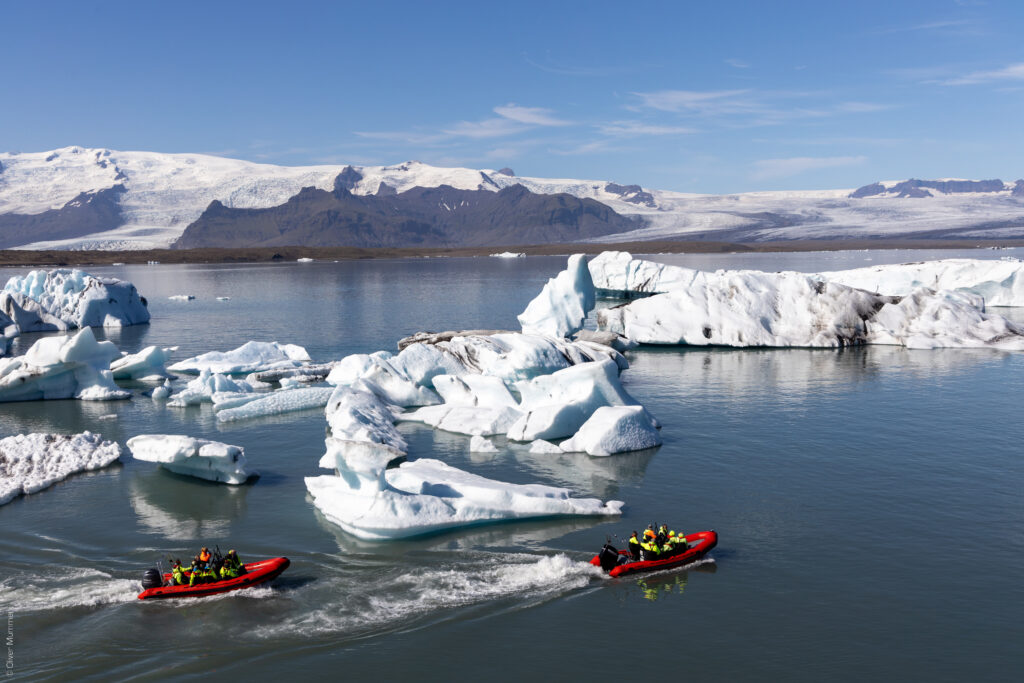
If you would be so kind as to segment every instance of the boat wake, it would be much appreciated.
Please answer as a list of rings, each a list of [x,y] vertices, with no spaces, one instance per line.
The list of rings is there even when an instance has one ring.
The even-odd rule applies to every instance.
[[[438,612],[515,598],[516,605],[534,604],[583,587],[605,576],[599,568],[561,555],[541,557],[530,555],[488,553],[483,557],[446,566],[417,569],[389,579],[386,585],[355,587],[331,586],[334,599],[291,619],[283,619],[276,628],[262,630],[255,635],[262,638],[273,638],[284,634],[343,633],[347,634],[376,632],[409,626],[419,618]]]
[[[75,607],[84,607],[133,602],[141,588],[140,581],[115,578],[110,574],[94,569],[72,568],[61,567],[45,569],[37,573],[4,578],[0,583],[0,612],[42,611]]]

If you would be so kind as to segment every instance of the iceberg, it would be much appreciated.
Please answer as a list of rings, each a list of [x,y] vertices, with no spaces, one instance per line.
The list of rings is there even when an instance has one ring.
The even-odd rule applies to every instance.
[[[605,406],[640,406],[621,386],[617,365],[609,359],[599,362],[577,365],[554,373],[517,383],[516,387],[521,397],[519,409],[523,414],[509,429],[507,435],[510,440],[523,441],[545,440],[570,436],[576,433],[598,408]],[[656,421],[646,410],[640,407],[646,419],[656,425]]]
[[[1000,316],[982,312],[982,298],[965,293],[941,292],[921,288],[904,297],[877,294],[795,272],[721,271],[701,274],[686,288],[671,291],[598,312],[599,329],[616,333],[643,344],[674,344],[747,347],[839,347],[856,344],[898,344],[908,348],[973,347],[1024,350],[1024,329]]]
[[[640,406],[609,406],[598,408],[573,436],[560,444],[560,449],[565,452],[584,452],[594,456],[606,456],[618,453],[645,449],[660,445],[662,441],[655,424]]]
[[[191,301],[196,299],[195,295],[187,294],[180,294],[178,295],[172,295],[168,297],[169,300],[174,301],[179,301],[184,302]]]
[[[1024,261],[1010,258],[997,260],[967,259],[951,259],[892,265],[881,265],[843,271],[825,272],[817,274],[820,278],[858,288],[890,295],[908,295],[918,288],[924,287],[935,290],[951,290],[983,297],[987,306],[1024,307]]]
[[[332,461],[339,474],[305,478],[305,482],[315,505],[328,519],[352,535],[369,540],[385,540],[424,535],[453,528],[507,520],[568,515],[616,515],[621,513],[622,502],[572,498],[568,489],[536,485],[516,485],[488,479],[449,466],[439,461],[427,459],[404,463],[398,468],[386,469],[390,461],[403,457],[404,453],[385,445],[356,441],[341,441],[332,437],[326,440],[327,453],[321,463]]]
[[[922,287],[934,290],[950,290],[982,297],[987,306],[1024,307],[1024,261],[1012,258],[996,259],[949,259],[901,264],[880,265],[848,270],[816,273],[815,278],[885,295],[905,296]],[[622,298],[661,293],[688,288],[706,277],[702,271],[633,258],[628,252],[607,251],[590,260],[589,267],[594,284],[600,294]]]
[[[43,434],[39,433],[11,436],[0,440],[0,506],[19,496],[35,493],[65,479],[75,473],[106,467],[121,458],[122,449],[117,443],[104,441],[100,435],[87,432],[69,435]]]
[[[401,406],[435,405],[441,401],[434,391],[413,381],[402,369],[395,367],[390,361],[393,355],[385,351],[381,351],[371,354],[352,354],[341,360],[331,371],[325,380],[329,383],[338,386],[346,386],[357,385],[370,390],[375,394],[390,403]],[[411,355],[416,352],[407,350],[401,353]]]
[[[531,301],[524,312],[518,316],[524,334],[540,334],[562,339],[582,329],[584,320],[595,304],[595,289],[588,265],[586,256],[582,254],[575,254],[569,257],[567,269],[561,272],[546,283],[540,294]]]
[[[170,359],[171,354],[179,348],[177,346],[161,348],[154,346],[149,346],[135,354],[124,354],[110,363],[110,370],[114,379],[127,379],[142,380],[163,379],[170,376],[165,366]]]
[[[145,300],[140,296],[132,283],[112,278],[99,278],[77,269],[56,269],[52,270],[35,270],[22,277],[11,277],[0,294],[0,311],[13,320],[20,332],[61,331],[86,327],[119,327],[149,322],[150,317]]]
[[[387,445],[402,452],[407,449],[407,443],[394,426],[396,413],[399,409],[390,405],[371,392],[340,385],[332,391],[326,406],[325,411],[332,435],[339,440],[348,441],[363,441]],[[326,464],[326,468],[332,468],[334,464]]]
[[[470,453],[495,453],[499,451],[492,441],[482,436],[472,436],[469,446]]]
[[[494,253],[490,254],[490,257],[495,258],[509,259],[514,258],[525,258],[527,254],[520,252],[512,252],[506,251],[504,252]]]
[[[128,440],[127,445],[134,459],[158,463],[165,469],[178,474],[235,485],[244,483],[253,474],[246,470],[246,459],[242,447],[180,435],[139,435]]]
[[[115,345],[109,341],[97,342],[91,328],[85,327],[72,337],[49,337],[38,340],[25,355],[11,358],[0,358],[0,402],[49,399],[112,400],[129,398],[131,393],[122,390],[115,384],[109,367],[112,360],[121,356]]]
[[[530,443],[529,453],[534,454],[562,454],[565,452],[557,445],[545,440],[538,439]]]
[[[263,395],[256,399],[237,406],[216,411],[217,420],[223,422],[235,421],[281,414],[312,408],[322,408],[327,405],[334,390],[334,388],[311,388],[287,389]]]
[[[305,349],[297,345],[250,341],[233,350],[225,352],[210,352],[178,362],[168,368],[172,371],[193,374],[197,374],[204,369],[217,373],[233,375],[242,375],[251,373],[303,367],[310,359]]]
[[[204,403],[212,402],[215,394],[229,393],[236,394],[248,394],[254,392],[257,388],[248,381],[232,379],[222,374],[214,372],[204,368],[196,378],[190,381],[182,391],[176,394],[169,400],[167,406],[182,407]]]

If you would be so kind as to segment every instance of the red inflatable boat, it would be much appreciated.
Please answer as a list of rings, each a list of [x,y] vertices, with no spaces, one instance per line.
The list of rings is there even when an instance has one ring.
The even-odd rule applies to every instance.
[[[151,588],[142,591],[138,596],[139,600],[162,598],[202,597],[252,587],[269,581],[280,575],[290,564],[290,560],[284,556],[251,563],[244,564],[246,572],[242,575],[235,578],[206,583],[197,584],[193,586],[183,585],[168,585],[172,575],[168,573],[163,574],[164,586]],[[190,576],[190,572],[186,571],[186,576]]]
[[[685,565],[700,559],[717,545],[718,537],[716,531],[712,530],[686,534],[688,549],[661,559],[649,561],[632,560],[628,550],[616,550],[611,545],[606,545],[602,552],[591,560],[591,564],[602,567],[602,554],[617,553],[618,557],[606,557],[604,564],[610,576],[615,577],[633,573],[662,570]]]

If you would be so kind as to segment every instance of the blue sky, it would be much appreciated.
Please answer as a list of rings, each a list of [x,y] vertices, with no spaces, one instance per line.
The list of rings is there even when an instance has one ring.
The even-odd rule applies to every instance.
[[[962,0],[827,2],[551,2],[177,3],[37,2],[0,4],[4,67],[0,71],[0,151],[41,151],[68,145],[168,152],[200,152],[286,165],[327,163],[390,164],[416,158],[430,164],[513,169],[520,175],[603,179],[688,192],[847,188],[882,179],[953,177],[1014,179],[1024,177],[1024,3]]]

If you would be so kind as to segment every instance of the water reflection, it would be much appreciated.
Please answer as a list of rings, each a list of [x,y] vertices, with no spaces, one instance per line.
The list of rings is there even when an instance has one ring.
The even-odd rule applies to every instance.
[[[528,445],[517,444],[509,449],[515,460],[523,466],[546,479],[577,490],[577,496],[584,492],[602,499],[614,498],[619,494],[620,486],[638,484],[643,481],[648,467],[659,447],[601,457],[591,456],[581,453],[547,454],[530,453]]]
[[[637,579],[636,584],[642,593],[643,598],[649,601],[654,601],[671,596],[682,596],[689,582],[689,571],[694,571],[706,573],[715,573],[718,565],[712,560],[705,560],[688,570],[679,572],[648,574]]]
[[[145,473],[135,473],[129,484],[130,503],[143,530],[173,540],[184,540],[210,544],[229,535],[231,523],[245,516],[249,486],[228,486],[177,475],[159,468]]]

